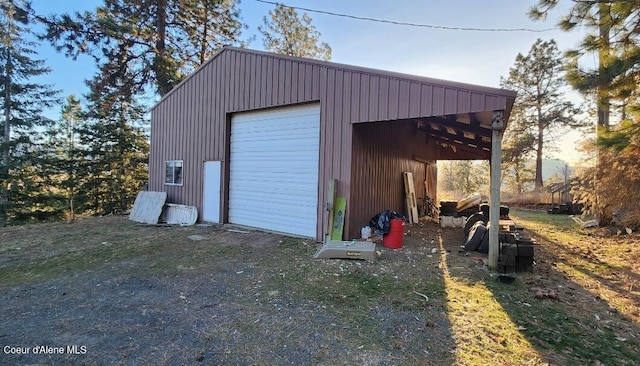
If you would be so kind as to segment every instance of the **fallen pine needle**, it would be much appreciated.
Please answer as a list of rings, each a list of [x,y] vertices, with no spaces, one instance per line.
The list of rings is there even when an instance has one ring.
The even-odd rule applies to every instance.
[[[412,292],[424,298],[426,300],[424,301],[429,301],[428,295],[427,297],[426,295],[416,291],[414,291]]]

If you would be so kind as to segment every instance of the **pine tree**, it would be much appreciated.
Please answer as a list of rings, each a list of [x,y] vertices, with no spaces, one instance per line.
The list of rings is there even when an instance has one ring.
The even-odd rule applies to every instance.
[[[278,4],[273,10],[269,12],[269,19],[265,16],[263,19],[264,25],[257,27],[263,36],[263,43],[266,50],[278,53],[292,56],[314,58],[329,61],[331,60],[331,48],[327,43],[323,42],[319,43],[320,34],[312,24],[312,20],[305,12],[301,18],[293,8]]]
[[[229,0],[212,1],[208,0],[184,0],[180,3],[182,7],[180,11],[176,13],[174,21],[184,33],[185,37],[182,47],[177,49],[179,58],[184,64],[184,72],[188,72],[201,65],[223,46],[231,44],[244,45],[244,42],[239,41],[242,29],[247,27],[240,22],[240,14],[235,1]]]
[[[599,122],[604,128],[609,126],[608,116],[601,115],[608,112],[611,99],[618,102],[623,120],[626,113],[640,113],[638,80],[640,79],[640,46],[638,39],[640,32],[640,5],[639,1],[619,0],[611,1],[576,1],[570,8],[567,14],[561,17],[558,22],[559,26],[567,32],[580,27],[587,30],[587,34],[578,48],[567,53],[568,70],[567,75],[572,86],[583,93],[597,93],[599,108]],[[550,10],[558,5],[558,0],[539,0],[528,14],[534,19],[544,19]],[[590,54],[597,54],[598,65],[594,70],[583,67],[579,61],[581,57]]]
[[[48,151],[46,164],[49,172],[48,176],[50,181],[50,185],[56,187],[64,199],[63,205],[67,218],[71,223],[75,220],[76,212],[76,196],[78,189],[78,179],[83,176],[80,172],[80,168],[82,164],[82,150],[78,140],[78,128],[83,120],[82,108],[79,101],[75,95],[69,95],[66,100],[66,104],[62,106],[60,120],[47,131],[48,138],[46,145]]]
[[[610,1],[576,1],[558,23],[565,31],[571,31],[579,27],[588,32],[578,48],[567,53],[568,79],[573,87],[586,94],[597,95],[596,103],[598,107],[597,151],[596,166],[587,170],[580,177],[582,184],[575,187],[574,193],[585,206],[587,212],[596,215],[600,220],[601,226],[611,222],[614,210],[623,213],[627,225],[640,227],[640,207],[638,203],[640,186],[637,176],[637,163],[640,158],[640,74],[640,5],[639,1],[614,0]],[[558,5],[558,0],[539,0],[529,13],[533,19],[544,19],[550,10]],[[597,54],[598,67],[590,69],[582,66],[579,58],[591,54]],[[619,122],[609,122],[609,111],[611,106],[619,109]]]
[[[578,125],[576,118],[577,111],[571,102],[564,98],[563,87],[567,86],[563,75],[561,55],[554,40],[546,41],[538,39],[532,46],[527,55],[518,54],[507,78],[501,80],[501,85],[506,88],[512,89],[518,92],[514,108],[517,112],[511,118],[511,125],[520,130],[519,150],[524,152],[523,142],[531,142],[536,155],[535,184],[536,189],[543,187],[542,172],[542,162],[545,147],[552,143],[548,136],[560,127]],[[532,140],[527,135],[534,136]]]
[[[502,163],[503,181],[510,183],[513,193],[524,193],[526,183],[535,182],[535,170],[530,170],[528,166],[529,156],[531,152],[535,151],[535,136],[529,132],[520,130],[509,125],[504,137],[502,149]]]
[[[144,0],[133,2],[122,0],[104,0],[104,5],[96,8],[95,12],[76,13],[72,15],[65,14],[47,18],[40,16],[36,17],[47,25],[46,37],[68,56],[75,57],[83,53],[92,55],[100,62],[104,60],[104,51],[123,41],[132,42],[134,46],[129,48],[131,53],[124,58],[122,66],[130,70],[130,75],[133,79],[128,84],[137,86],[152,86],[161,97],[166,94],[196,67],[201,64],[224,44],[240,44],[239,38],[243,27],[240,18],[236,0]]]
[[[138,102],[143,89],[137,90],[126,85],[132,78],[129,73],[134,72],[122,66],[123,62],[131,53],[132,42],[122,41],[108,52],[107,61],[101,65],[100,70],[89,83],[90,91],[88,98],[87,118],[79,128],[79,139],[84,151],[84,165],[83,170],[85,177],[81,181],[78,189],[83,198],[82,210],[98,214],[125,212],[133,202],[138,191],[142,189],[148,176],[148,141],[144,129],[144,109]]]
[[[21,217],[29,215],[32,200],[42,201],[40,179],[32,174],[37,174],[37,166],[32,158],[38,156],[40,139],[37,128],[47,126],[51,121],[43,116],[43,110],[50,108],[57,100],[57,92],[50,86],[32,82],[33,78],[47,73],[51,70],[44,66],[44,61],[35,59],[37,43],[30,40],[31,33],[28,22],[29,4],[24,1],[0,0],[0,97],[2,101],[3,117],[1,122],[3,133],[0,147],[2,158],[0,169],[0,226],[5,226],[19,211]]]

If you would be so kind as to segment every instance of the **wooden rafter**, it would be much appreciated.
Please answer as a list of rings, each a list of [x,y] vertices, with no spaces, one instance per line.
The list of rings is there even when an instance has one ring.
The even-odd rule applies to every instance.
[[[482,128],[474,117],[471,118],[472,123],[468,124],[463,122],[459,122],[455,120],[455,116],[449,116],[447,117],[432,117],[428,119],[428,122],[433,122],[438,124],[442,126],[452,128],[457,130],[464,131],[487,137],[491,137],[491,130],[487,128]]]
[[[463,133],[459,132],[456,134],[451,134],[445,131],[440,131],[429,128],[423,130],[429,135],[436,138],[439,138],[446,141],[455,142],[462,144],[468,145],[482,149],[490,150],[490,144],[483,141],[480,136],[476,136],[476,139],[470,139],[465,137]]]

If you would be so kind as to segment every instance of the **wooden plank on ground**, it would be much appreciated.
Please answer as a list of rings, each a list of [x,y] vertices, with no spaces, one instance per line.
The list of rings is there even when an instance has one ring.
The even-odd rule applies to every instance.
[[[337,179],[329,179],[327,189],[327,195],[325,205],[326,213],[325,222],[324,241],[327,242],[331,239],[333,223],[334,207],[334,202],[336,197]]]
[[[331,240],[342,240],[344,225],[345,214],[346,204],[346,197],[337,197],[335,201],[334,210],[334,217],[331,238]]]

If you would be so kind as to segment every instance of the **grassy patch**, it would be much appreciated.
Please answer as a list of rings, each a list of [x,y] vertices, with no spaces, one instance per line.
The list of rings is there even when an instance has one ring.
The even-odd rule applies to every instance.
[[[460,253],[461,229],[441,229],[434,225],[409,226],[402,250],[392,250],[377,246],[382,253],[379,262],[311,259],[319,246],[314,241],[259,232],[231,233],[219,227],[148,227],[129,222],[124,218],[90,218],[74,224],[45,224],[10,228],[0,233],[0,289],[76,276],[92,276],[104,268],[116,268],[121,281],[158,286],[172,296],[171,302],[149,305],[150,294],[137,304],[142,310],[161,309],[168,312],[166,321],[180,315],[189,328],[200,323],[197,332],[200,349],[212,363],[292,363],[288,354],[306,348],[312,356],[300,360],[320,364],[394,364],[531,365],[636,364],[640,362],[638,298],[638,246],[637,238],[602,238],[580,229],[566,216],[513,210],[514,220],[536,236],[536,273],[518,275],[513,285],[495,282],[495,274],[485,269],[482,255]],[[559,299],[536,299],[532,287],[559,293]],[[184,282],[177,293],[171,292],[171,282],[178,278]],[[105,323],[105,332],[118,332]],[[284,351],[277,347],[287,344],[292,348]],[[180,326],[169,322],[162,329]],[[137,323],[143,324],[152,318],[142,318]]]
[[[524,285],[515,295],[519,301],[504,301],[504,305],[509,313],[526,327],[525,334],[536,347],[551,352],[565,364],[578,365],[598,361],[604,364],[634,364],[640,362],[638,335],[640,315],[640,293],[631,285],[639,279],[640,267],[632,258],[638,258],[640,251],[638,236],[600,236],[598,229],[581,229],[564,215],[550,215],[540,212],[513,210],[512,217],[518,224],[523,226],[539,241],[535,251],[539,272],[524,278],[528,286],[541,286],[545,291],[553,290],[560,295],[560,300],[529,300],[530,306],[517,306],[518,302],[523,303],[532,292]]]
[[[183,228],[149,227],[124,220],[120,218],[87,218],[73,224],[61,223],[40,224],[9,228],[13,235],[0,246],[0,251],[4,260],[0,269],[1,286],[11,286],[32,281],[40,281],[55,278],[71,272],[89,270],[124,261],[136,261],[140,263],[128,270],[132,273],[159,273],[172,274],[177,272],[179,267],[202,268],[232,255],[236,255],[245,249],[211,244],[205,241],[200,242],[189,240],[188,235],[197,228]]]

